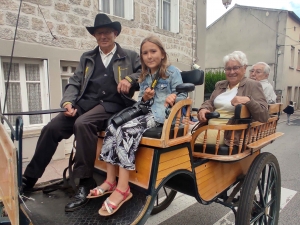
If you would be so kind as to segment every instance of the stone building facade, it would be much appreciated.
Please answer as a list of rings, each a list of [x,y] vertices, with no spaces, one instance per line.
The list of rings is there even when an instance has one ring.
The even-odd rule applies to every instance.
[[[62,97],[63,89],[76,67],[82,53],[95,47],[96,43],[93,36],[88,33],[84,26],[93,26],[96,13],[103,12],[101,8],[102,0],[23,0],[21,7],[11,69],[10,86],[6,107],[7,111],[25,111],[43,109],[58,108]],[[190,70],[194,63],[204,67],[205,52],[206,8],[205,1],[188,0],[184,1],[174,0],[163,1],[171,7],[170,14],[171,20],[167,21],[171,24],[171,30],[165,29],[157,23],[162,12],[159,0],[123,0],[126,5],[132,13],[131,18],[117,16],[113,13],[107,13],[113,21],[119,21],[122,25],[122,32],[117,38],[117,42],[123,47],[139,52],[139,46],[142,40],[149,35],[157,35],[164,43],[168,53],[170,62],[182,70]],[[10,58],[12,52],[17,18],[21,2],[17,0],[0,0],[0,71],[1,77],[0,81],[1,101],[2,109],[5,101],[5,87],[8,77]],[[30,160],[33,154],[38,136],[42,127],[55,115],[40,115],[38,116],[23,116],[24,124],[24,161]],[[70,147],[70,141],[60,143],[54,158],[63,158]],[[200,105],[203,98],[203,87],[197,87],[193,97],[196,105]]]

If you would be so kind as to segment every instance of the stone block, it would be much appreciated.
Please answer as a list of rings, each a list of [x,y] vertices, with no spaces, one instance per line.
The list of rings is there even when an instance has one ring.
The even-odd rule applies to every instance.
[[[70,10],[70,6],[67,4],[62,3],[58,2],[59,3],[55,3],[55,9],[59,11],[68,12]]]
[[[69,3],[77,5],[80,5],[82,0],[69,0]]]
[[[19,1],[18,3],[14,1],[2,0],[0,0],[1,11],[3,9],[13,11],[18,11],[19,7]]]
[[[1,39],[12,40],[14,36],[14,31],[12,27],[5,27],[1,26],[0,29],[0,37]]]
[[[46,18],[44,19],[49,20],[51,19],[50,13],[51,14],[49,9],[45,7],[40,7],[38,10],[38,16],[42,18]]]
[[[78,16],[71,14],[67,14],[66,17],[66,22],[69,24],[80,25],[80,18]]]
[[[83,6],[89,8],[91,5],[91,0],[84,0],[83,2]]]
[[[64,22],[65,21],[64,17],[65,19],[65,14],[61,12],[56,11],[56,12],[51,13],[51,16],[55,21],[60,22]]]
[[[17,14],[15,13],[7,12],[6,17],[6,21],[7,25],[14,26],[16,26],[17,16]],[[29,20],[28,16],[22,15],[20,15],[18,25],[18,27],[23,28],[29,28]]]
[[[4,25],[5,23],[5,18],[4,13],[0,12],[0,25]]]
[[[83,18],[82,21],[82,25],[86,27],[87,26],[93,26],[94,23],[95,22],[89,19]]]
[[[52,0],[23,0],[23,2],[29,2],[37,5],[38,4],[42,6],[51,6],[52,4]]]
[[[94,49],[97,45],[95,41],[96,40],[88,39],[80,39],[79,44],[78,42],[78,47],[79,49],[90,50]]]
[[[26,14],[31,14],[35,15],[37,11],[37,7],[34,5],[26,3],[23,3],[21,9],[22,12]]]
[[[25,29],[19,29],[17,33],[16,39],[20,41],[29,42],[37,42],[37,32],[33,31],[23,30]]]
[[[32,20],[32,29],[35,30],[39,31],[43,30],[44,26],[44,21],[41,19],[33,17]]]
[[[78,7],[74,8],[73,11],[77,14],[81,16],[83,16],[87,17],[89,15],[90,11],[90,10],[83,9]]]
[[[149,24],[150,22],[149,15],[142,13],[141,16],[141,22],[144,24]]]
[[[56,31],[58,35],[67,36],[69,36],[69,29],[68,25],[64,24],[58,24],[56,27]]]
[[[87,36],[88,31],[85,29],[87,28],[75,26],[71,26],[71,36],[74,37],[82,38],[86,38]]]

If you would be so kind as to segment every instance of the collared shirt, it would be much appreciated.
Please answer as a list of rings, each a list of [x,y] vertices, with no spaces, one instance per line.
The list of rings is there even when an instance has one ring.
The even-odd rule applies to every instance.
[[[111,60],[113,56],[117,49],[117,47],[115,44],[114,47],[108,54],[103,53],[103,52],[100,48],[99,46],[99,49],[100,55],[103,63],[105,67],[107,67]]]
[[[265,96],[268,103],[268,104],[272,104],[276,102],[276,99],[277,97],[274,91],[273,87],[269,82],[267,79],[265,79],[258,81],[261,83],[264,93]]]

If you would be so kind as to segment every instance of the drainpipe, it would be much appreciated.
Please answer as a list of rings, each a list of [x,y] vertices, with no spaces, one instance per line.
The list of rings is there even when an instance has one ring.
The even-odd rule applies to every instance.
[[[278,13],[277,18],[276,35],[275,55],[275,59],[274,74],[274,79],[273,77],[274,85],[274,90],[276,90],[277,80],[278,63],[278,53],[280,45],[278,45],[278,38],[279,22],[280,22],[279,17],[281,13],[282,12],[286,10],[282,10]]]

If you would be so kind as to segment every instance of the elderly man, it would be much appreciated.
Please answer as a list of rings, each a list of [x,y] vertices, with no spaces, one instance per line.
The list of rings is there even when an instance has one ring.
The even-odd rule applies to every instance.
[[[69,83],[66,87],[61,103],[61,107],[65,108],[66,112],[59,114],[46,125],[42,130],[36,148],[34,156],[24,172],[23,181],[23,189],[31,189],[35,184],[37,180],[41,177],[55,152],[58,144],[63,139],[67,139],[74,133],[76,140],[76,150],[75,161],[73,169],[73,178],[79,178],[79,183],[77,192],[71,202],[65,206],[65,211],[73,211],[80,208],[86,204],[88,200],[86,197],[91,189],[97,186],[93,178],[93,171],[96,154],[96,148],[98,139],[97,132],[100,129],[105,129],[104,122],[110,117],[128,106],[127,102],[133,96],[139,75],[141,67],[139,55],[136,52],[122,48],[115,40],[121,31],[121,25],[118,21],[112,22],[106,14],[97,14],[94,23],[94,27],[86,27],[89,33],[94,36],[97,42],[98,46],[93,50],[86,52],[81,56],[79,64],[73,76],[69,78]]]
[[[268,104],[272,104],[276,102],[276,95],[274,91],[273,86],[269,83],[268,78],[270,72],[270,68],[269,65],[263,62],[258,62],[252,66],[252,68],[250,71],[250,78],[256,80],[260,82],[263,88],[264,94],[267,100]]]

